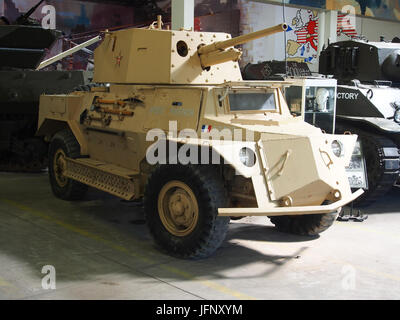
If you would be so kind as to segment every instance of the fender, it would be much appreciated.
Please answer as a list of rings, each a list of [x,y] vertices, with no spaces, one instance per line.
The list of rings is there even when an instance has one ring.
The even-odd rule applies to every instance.
[[[88,155],[88,147],[87,140],[84,134],[84,128],[74,119],[80,119],[77,115],[80,111],[82,105],[89,105],[93,95],[89,94],[85,95],[81,93],[72,93],[74,94],[62,95],[42,95],[40,98],[40,106],[39,111],[37,136],[43,136],[50,140],[53,135],[64,128],[69,128],[76,138],[81,148],[81,155]]]
[[[337,118],[357,123],[363,123],[369,126],[371,125],[372,126],[378,130],[382,132],[389,133],[395,133],[400,134],[400,125],[395,122],[392,120],[383,118],[373,117],[363,117],[349,116],[337,115]]]

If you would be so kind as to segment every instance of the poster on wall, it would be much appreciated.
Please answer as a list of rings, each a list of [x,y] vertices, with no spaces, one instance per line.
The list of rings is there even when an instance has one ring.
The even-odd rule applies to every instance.
[[[311,63],[315,63],[318,58],[318,26],[319,24],[318,11],[314,10],[300,9],[298,8],[294,17],[291,9],[288,14],[292,13],[287,18],[289,28],[286,34],[287,41],[286,46],[287,60],[291,61]],[[354,21],[348,14],[340,13],[338,15],[337,32],[337,36],[343,40],[355,38],[359,37]]]
[[[294,10],[290,7],[286,20],[289,25],[288,31],[286,33],[286,50],[288,61],[304,62],[309,63],[313,63],[317,57],[318,45],[318,13],[316,10],[298,9]]]
[[[281,6],[269,4],[246,1],[240,1],[242,34],[267,28],[285,21],[288,25],[288,31],[253,41],[243,46],[244,51],[243,64],[250,63],[256,63],[273,60],[284,61],[286,56],[288,61],[301,62],[305,62],[309,64],[311,69],[316,65],[318,54],[318,33],[319,15],[318,10],[313,10],[291,7],[287,7],[284,14]]]
[[[355,13],[359,15],[373,17],[381,19],[389,20],[400,21],[400,0],[284,0],[286,4],[294,5],[298,5],[308,7],[312,7],[321,9],[334,10],[341,11],[343,7],[348,6],[354,7]],[[270,0],[281,4],[282,4],[282,0]]]
[[[355,22],[353,18],[348,14],[342,13],[338,13],[337,30],[337,36],[340,37],[340,40],[346,40],[354,38],[358,38],[360,36],[357,32]]]
[[[257,63],[274,60],[285,61],[285,56],[288,61],[307,63],[312,72],[318,72],[318,57],[319,15],[320,9],[309,9],[298,7],[287,7],[284,12],[282,6],[251,1],[243,1],[238,2],[241,13],[241,32],[246,33],[256,31],[286,21],[289,27],[286,32],[267,37],[248,43],[243,46],[243,58],[241,64],[242,68],[248,63]],[[347,14],[339,13],[338,15],[337,34],[340,40],[347,40],[359,36],[356,29],[354,17]]]

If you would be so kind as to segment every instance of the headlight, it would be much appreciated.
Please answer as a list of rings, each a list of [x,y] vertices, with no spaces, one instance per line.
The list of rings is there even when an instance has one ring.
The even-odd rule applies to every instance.
[[[331,145],[332,151],[335,155],[335,156],[339,157],[343,156],[343,146],[341,142],[337,140],[334,140]]]
[[[250,167],[254,166],[255,165],[256,157],[254,151],[249,148],[245,147],[240,150],[239,155],[240,160],[245,166]]]
[[[400,123],[400,109],[397,109],[395,112],[394,116],[394,120],[396,123]]]

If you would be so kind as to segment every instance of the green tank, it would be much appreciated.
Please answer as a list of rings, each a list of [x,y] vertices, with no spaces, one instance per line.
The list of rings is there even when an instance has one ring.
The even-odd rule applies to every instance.
[[[41,138],[34,136],[37,129],[39,98],[42,93],[55,94],[73,91],[77,87],[88,84],[92,73],[84,71],[37,71],[36,69],[48,50],[61,35],[60,31],[44,29],[32,20],[30,16],[43,1],[41,1],[14,22],[11,23],[3,16],[0,25],[0,171],[18,171],[33,172],[43,170],[47,165],[47,143]]]

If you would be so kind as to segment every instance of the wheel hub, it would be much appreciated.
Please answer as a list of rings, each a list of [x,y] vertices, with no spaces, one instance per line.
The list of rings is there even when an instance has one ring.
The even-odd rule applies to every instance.
[[[53,165],[54,175],[56,180],[60,187],[64,187],[68,182],[68,178],[64,175],[66,168],[66,157],[65,152],[61,149],[60,149],[55,153]]]
[[[179,236],[185,236],[191,233],[197,224],[199,211],[196,197],[188,185],[179,181],[171,181],[164,186],[160,192],[158,201],[158,205],[160,218],[165,228],[174,235]]]

